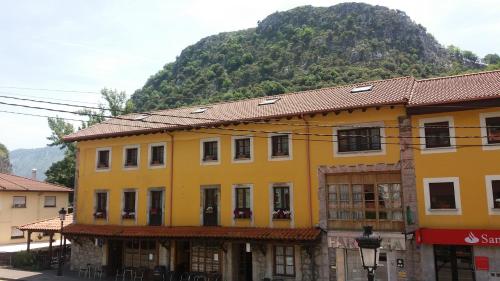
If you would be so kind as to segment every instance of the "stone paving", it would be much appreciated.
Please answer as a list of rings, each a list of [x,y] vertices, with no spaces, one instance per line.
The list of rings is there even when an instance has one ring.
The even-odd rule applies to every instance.
[[[68,281],[85,280],[85,279],[77,277],[74,272],[70,272],[69,270],[65,270],[62,276],[56,276],[56,270],[49,270],[38,272],[29,271],[11,268],[0,267],[0,281],[9,281],[13,280],[24,281],[22,280],[29,281],[48,281],[52,280],[61,281]]]

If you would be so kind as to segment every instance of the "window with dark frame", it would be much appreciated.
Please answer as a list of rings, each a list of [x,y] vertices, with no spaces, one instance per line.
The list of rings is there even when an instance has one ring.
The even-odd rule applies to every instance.
[[[489,118],[485,118],[486,129],[487,133],[487,140],[488,144],[500,144],[500,117],[491,117]]]
[[[44,199],[44,207],[56,207],[56,196],[45,196]]]
[[[272,157],[285,157],[290,155],[289,148],[289,135],[287,134],[283,134],[281,135],[277,135],[271,136],[272,148]]]
[[[425,148],[435,148],[450,147],[451,145],[449,124],[448,120],[443,122],[424,123],[425,141]]]
[[[135,217],[136,193],[135,191],[125,191],[124,194],[124,203],[123,207],[122,218],[127,219],[134,219]]]
[[[456,209],[455,195],[454,184],[453,182],[436,182],[434,183],[429,183],[428,185],[430,201],[430,208],[438,210],[441,209]]]
[[[290,200],[290,186],[273,186],[273,219],[291,219]]]
[[[207,141],[203,142],[203,161],[217,161],[218,159],[218,141]]]
[[[191,261],[190,263],[191,267],[191,271],[196,272],[202,272],[211,273],[216,272],[216,273],[221,271],[221,265],[220,263],[221,259],[220,246],[212,245],[207,243],[199,242],[193,242],[191,246]]]
[[[165,165],[164,160],[165,146],[163,145],[154,145],[156,146],[151,146],[151,160],[150,164],[151,166],[158,165]]]
[[[26,196],[13,196],[13,208],[26,208]]]
[[[235,150],[235,152],[234,159],[239,160],[243,160],[252,158],[251,157],[251,142],[250,138],[239,138],[234,140]]]
[[[235,190],[235,203],[236,207],[234,211],[234,217],[237,218],[251,218],[252,212],[251,213],[250,196],[250,187],[236,187]]]
[[[109,168],[110,155],[110,151],[108,150],[99,150],[98,153],[97,169],[105,169]]]
[[[500,209],[500,180],[492,180],[491,182],[492,192],[493,208],[498,209]]]
[[[126,148],[125,151],[125,167],[137,167],[138,165],[138,148],[134,147],[135,148]]]
[[[11,229],[11,239],[25,238],[24,237],[24,231],[20,230],[15,226],[12,226]]]
[[[107,193],[105,192],[97,192],[96,195],[96,209],[94,214],[95,218],[106,218],[107,216]]]
[[[294,246],[274,246],[274,274],[278,276],[295,276],[295,263]]]
[[[381,150],[381,136],[379,127],[369,127],[365,128],[357,128],[353,129],[337,130],[338,152],[351,152],[368,151]]]

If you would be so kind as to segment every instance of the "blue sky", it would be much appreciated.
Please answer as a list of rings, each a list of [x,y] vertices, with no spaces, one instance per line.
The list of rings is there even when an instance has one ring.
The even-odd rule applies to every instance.
[[[1,3],[0,16],[0,95],[22,95],[42,98],[63,99],[91,103],[99,102],[98,90],[107,87],[126,91],[129,95],[136,89],[141,87],[149,76],[157,72],[165,63],[173,61],[183,48],[194,43],[203,37],[221,32],[237,30],[256,26],[257,21],[276,11],[281,11],[303,5],[330,6],[343,1],[298,0],[208,1],[198,0],[176,1],[105,1],[101,0],[71,1],[32,0],[28,1],[8,1]],[[421,0],[417,1],[374,0],[365,2],[402,10],[418,23],[422,25],[444,45],[453,44],[483,56],[488,53],[500,53],[500,6],[496,0],[456,1]],[[0,143],[4,143],[9,149],[41,147],[47,144],[46,137],[51,133],[44,118],[16,115],[0,112]],[[0,110],[50,115],[54,113],[0,105]],[[95,93],[72,93],[14,89],[9,87],[58,89],[82,91]],[[15,102],[7,99],[0,98],[4,102]],[[75,116],[63,115],[67,117],[78,118]]]

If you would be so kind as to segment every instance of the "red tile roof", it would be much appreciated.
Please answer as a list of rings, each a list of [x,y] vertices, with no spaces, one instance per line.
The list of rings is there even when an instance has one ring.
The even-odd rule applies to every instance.
[[[476,100],[496,98],[500,98],[500,70],[475,73],[444,77],[418,80],[414,84],[408,104],[410,106],[416,106],[451,103]]]
[[[269,97],[258,98],[200,106],[195,106],[164,110],[151,112],[150,116],[138,121],[129,120],[142,115],[140,114],[132,114],[120,116],[124,119],[111,119],[63,137],[65,141],[73,141],[136,134],[140,133],[196,127],[201,125],[225,123],[248,120],[255,120],[297,115],[304,113],[325,112],[346,109],[381,105],[404,104],[408,98],[410,89],[414,81],[411,76],[391,79],[367,82],[359,84],[334,87],[272,96],[280,99],[274,104],[258,106],[260,102]],[[372,90],[366,92],[350,93],[355,86],[373,85]],[[201,107],[209,107],[205,112],[195,114],[191,112]]]
[[[34,180],[22,177],[9,174],[0,173],[0,191],[19,191],[30,192],[34,191],[39,192],[72,192],[73,190],[69,188],[62,186]]]
[[[18,227],[18,229],[25,231],[25,230],[40,231],[51,231],[58,232],[60,231],[61,223],[59,217],[53,217],[55,218],[50,218],[27,224]],[[67,227],[69,225],[73,223],[73,214],[68,214],[65,219],[63,223],[63,227]]]
[[[131,238],[135,237],[150,238],[216,238],[237,239],[295,241],[309,241],[316,240],[320,234],[320,229],[314,228],[292,228],[288,229],[276,228],[258,228],[236,227],[220,227],[198,226],[178,226],[174,227],[156,226],[129,226],[72,224],[64,228],[64,233],[69,236],[73,235],[78,236],[115,237],[126,237]]]

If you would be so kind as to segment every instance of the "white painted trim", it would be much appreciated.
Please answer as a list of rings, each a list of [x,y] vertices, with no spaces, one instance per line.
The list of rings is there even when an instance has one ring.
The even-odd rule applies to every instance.
[[[96,148],[95,161],[95,165],[94,165],[96,173],[97,172],[107,172],[111,170],[112,160],[112,148],[110,147],[103,147],[99,148]],[[102,151],[109,151],[109,167],[107,168],[98,168],[98,160],[99,152]]]
[[[500,112],[490,112],[486,113],[481,113],[480,116],[480,123],[481,131],[482,149],[485,150],[499,150],[500,148],[500,143],[496,143],[490,144],[489,145],[487,137],[486,118],[496,117],[500,117]]]
[[[455,136],[454,120],[452,116],[441,116],[443,117],[423,118],[419,120],[419,132],[420,142],[421,154],[444,153],[456,152],[456,140]],[[428,148],[426,147],[425,130],[424,126],[427,123],[444,122],[447,121],[449,125],[450,147]]]
[[[337,127],[333,127],[333,150],[335,158],[340,157],[351,157],[368,156],[385,155],[386,151],[385,125],[383,121],[378,122],[360,123],[355,124],[351,124],[347,126]],[[379,150],[360,151],[344,152],[338,152],[338,131],[341,130],[357,129],[362,128],[372,128],[374,127],[379,127],[380,131],[380,135],[381,149]]]
[[[212,138],[208,138],[200,139],[200,165],[219,165],[221,162],[221,141],[220,137],[216,137]],[[211,141],[216,141],[217,143],[217,161],[205,161],[203,160],[204,150],[204,143],[207,142],[213,142]]]
[[[459,177],[445,177],[443,178],[424,178],[423,181],[424,192],[425,202],[425,209],[426,215],[462,215],[461,200],[460,192]],[[452,182],[454,187],[454,192],[456,209],[431,209],[430,195],[429,186],[430,183],[444,183],[446,182]]]
[[[487,175],[486,174],[485,179],[486,185],[485,183],[487,198],[487,203],[488,211],[489,215],[500,215],[500,208],[494,208],[493,200],[492,183],[493,180],[500,180],[500,175]]]
[[[293,183],[289,182],[274,182],[276,183],[271,183],[269,186],[269,215],[270,227],[274,227],[273,219],[274,203],[274,187],[283,186],[287,186],[289,187],[290,197],[290,203],[289,201],[290,207],[291,219],[289,220],[290,222],[290,227],[293,228],[294,226],[295,217],[296,215],[294,211],[294,200]]]
[[[254,160],[254,153],[253,140],[253,136],[251,135],[242,135],[240,136],[232,136],[231,139],[231,162],[234,163],[252,163]],[[240,160],[235,158],[235,152],[236,150],[235,141],[239,139],[245,139],[247,138],[251,139],[250,140],[250,159],[244,159]]]
[[[280,132],[278,133],[269,133],[268,136],[268,160],[271,161],[281,161],[292,160],[293,158],[293,148],[292,133],[290,132]],[[288,135],[288,142],[289,155],[287,156],[272,156],[272,137],[274,136],[278,136],[281,135]]]
[[[232,195],[231,193],[232,199],[232,219],[232,224],[235,225],[236,220],[234,217],[234,212],[236,205],[236,189],[239,188],[250,188],[250,209],[252,213],[250,220],[251,222],[251,226],[255,225],[254,224],[254,216],[255,218],[254,209],[254,205],[253,188],[253,184],[233,184],[232,187]]]
[[[139,169],[140,163],[140,154],[141,146],[138,144],[134,145],[127,145],[123,147],[122,152],[122,169],[125,170],[135,170]],[[126,153],[127,149],[133,149],[136,148],[137,150],[137,166],[126,166]]]
[[[167,151],[167,147],[166,142],[160,142],[158,143],[150,143],[148,146],[148,168],[151,169],[155,169],[164,168],[166,167]],[[155,146],[164,146],[163,165],[151,165],[152,153],[152,147]]]

